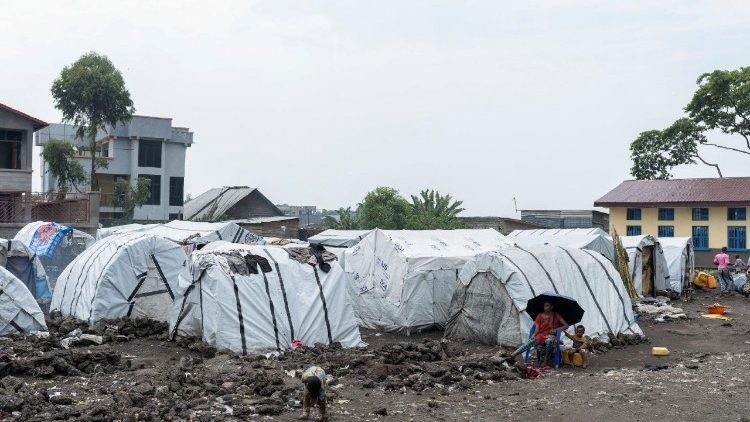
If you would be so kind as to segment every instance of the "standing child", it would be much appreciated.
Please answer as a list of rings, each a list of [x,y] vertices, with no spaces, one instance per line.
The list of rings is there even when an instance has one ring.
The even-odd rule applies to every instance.
[[[310,412],[310,408],[317,403],[319,408],[320,416],[320,422],[327,421],[326,410],[326,374],[322,368],[315,366],[310,366],[302,375],[302,381],[305,386],[303,401],[303,410],[300,419],[308,419]]]
[[[585,336],[585,327],[582,325],[578,325],[575,329],[575,333],[573,336],[567,332],[563,332],[573,343],[572,348],[567,348],[564,352],[566,357],[566,361],[572,364],[575,353],[579,353],[581,355],[582,363],[582,368],[587,368],[589,361],[589,357],[590,353],[589,348],[589,340],[587,336]]]

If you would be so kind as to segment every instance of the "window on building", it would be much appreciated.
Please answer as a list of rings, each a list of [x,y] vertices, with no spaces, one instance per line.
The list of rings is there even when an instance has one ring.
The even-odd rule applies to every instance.
[[[639,208],[628,208],[627,211],[627,220],[641,220],[641,209]]]
[[[692,226],[692,237],[694,249],[699,250],[707,250],[709,247],[709,230],[708,226]]]
[[[746,250],[746,226],[728,226],[728,249],[734,251],[742,251]]]
[[[183,206],[183,197],[184,177],[170,177],[169,194],[169,206]]]
[[[674,219],[674,208],[659,208],[658,211],[658,220],[663,221],[673,221]]]
[[[705,221],[709,220],[709,209],[707,208],[693,208],[692,211],[692,220],[695,221]]]
[[[161,160],[162,142],[155,140],[138,140],[138,167],[148,167],[161,168]]]
[[[626,235],[629,236],[637,236],[641,235],[641,226],[626,226]]]
[[[151,181],[150,186],[150,196],[144,205],[160,205],[161,199],[161,176],[157,175],[152,175],[142,174],[137,177],[146,178]]]
[[[105,157],[105,158],[110,156],[109,151],[109,142],[103,142],[97,147],[99,151],[99,156],[101,157]]]
[[[674,226],[658,226],[658,237],[674,237]]]
[[[21,161],[22,141],[22,132],[20,131],[0,130],[0,168],[7,169],[22,169],[23,167]]]
[[[169,216],[169,220],[171,221],[175,220],[179,220],[179,214],[177,213],[170,213]]]
[[[742,207],[738,208],[728,208],[727,219],[730,221],[742,221],[746,220],[746,209],[745,207]]]

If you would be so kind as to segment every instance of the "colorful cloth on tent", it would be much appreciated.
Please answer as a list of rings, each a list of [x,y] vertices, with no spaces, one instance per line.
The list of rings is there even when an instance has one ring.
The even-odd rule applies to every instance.
[[[49,257],[53,256],[60,245],[67,235],[73,232],[72,228],[52,222],[50,222],[39,227],[33,235],[29,248],[38,256]]]

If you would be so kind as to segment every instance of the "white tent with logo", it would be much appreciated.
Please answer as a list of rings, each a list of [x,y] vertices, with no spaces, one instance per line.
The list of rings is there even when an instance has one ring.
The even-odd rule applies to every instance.
[[[195,336],[220,349],[226,349],[243,354],[254,352],[285,351],[291,348],[292,342],[299,340],[305,345],[340,343],[345,347],[359,347],[362,342],[346,290],[346,277],[338,263],[331,261],[328,273],[319,265],[314,266],[293,259],[287,249],[278,247],[234,244],[220,241],[212,243],[191,255],[189,266],[180,276],[170,320],[170,336]]]
[[[590,229],[547,229],[525,230],[515,230],[508,235],[508,239],[514,242],[517,246],[524,247],[543,245],[562,246],[595,251],[601,254],[614,263],[614,248],[612,240],[607,233],[600,229],[596,228]]]
[[[513,246],[504,236],[493,229],[475,230],[383,230],[375,229],[355,246],[344,252],[344,266],[349,279],[348,285],[356,316],[360,326],[407,334],[425,329],[444,326],[447,320],[450,301],[457,284],[458,270],[477,254]]]
[[[42,331],[48,331],[43,313],[38,304],[23,282],[16,277],[8,270],[0,266],[0,335],[6,335],[24,333],[30,333]]]
[[[100,319],[109,319],[125,317],[144,317],[166,322],[172,304],[179,274],[186,264],[187,256],[180,245],[160,237],[138,232],[132,232],[109,236],[98,241],[69,264],[58,278],[53,295],[51,309],[58,310],[65,316],[72,316],[92,323]]]
[[[673,282],[670,278],[670,271],[661,246],[658,240],[652,236],[648,235],[641,236],[627,236],[621,237],[622,245],[628,256],[628,263],[633,279],[633,284],[637,292],[647,296],[653,296],[659,292],[663,292],[669,289],[679,293],[681,290],[681,282],[678,280]]]
[[[235,243],[241,243],[254,244],[263,243],[263,238],[252,233],[233,222],[199,222],[176,220],[163,224],[138,225],[134,224],[98,230],[97,238],[101,239],[113,234],[136,232],[154,235],[182,244],[203,244],[219,240],[223,240]]]
[[[554,293],[574,298],[585,311],[581,322],[586,328],[586,335],[608,341],[608,334],[643,334],[634,320],[631,301],[619,275],[612,263],[596,252],[575,248],[550,246],[534,246],[526,249],[512,248],[481,254],[467,263],[459,273],[460,283],[452,299],[450,310],[451,317],[446,328],[445,336],[449,338],[464,339],[488,344],[515,347],[527,339],[533,322],[525,311],[528,300],[544,293]]]
[[[53,288],[50,284],[41,260],[21,240],[0,239],[0,267],[4,267],[25,285],[34,298],[48,302],[51,297]]]
[[[56,227],[63,227],[69,232],[60,243],[50,250],[48,254],[40,253],[39,257],[47,274],[52,289],[61,271],[78,255],[95,242],[95,238],[89,234],[71,227],[63,226],[53,223],[41,221],[36,221],[26,225],[14,236],[14,240],[18,240],[25,244],[33,252],[37,252],[36,247],[45,245],[40,245],[42,239],[44,228],[52,225]]]
[[[695,275],[695,260],[691,237],[662,237],[658,239],[664,254],[669,270],[669,283],[671,287],[675,292],[681,292],[683,288],[689,287]]]
[[[319,244],[326,247],[345,248],[353,247],[363,239],[372,230],[339,230],[329,229],[311,237],[307,241],[311,244]]]

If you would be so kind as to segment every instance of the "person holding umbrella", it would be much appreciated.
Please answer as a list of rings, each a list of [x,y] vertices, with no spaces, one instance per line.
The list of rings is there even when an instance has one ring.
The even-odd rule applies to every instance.
[[[528,300],[526,311],[533,320],[534,329],[531,338],[512,353],[509,358],[514,360],[516,356],[533,348],[543,345],[544,366],[550,362],[555,345],[557,332],[567,330],[570,321],[577,323],[581,321],[584,311],[575,299],[554,293],[544,293]]]

